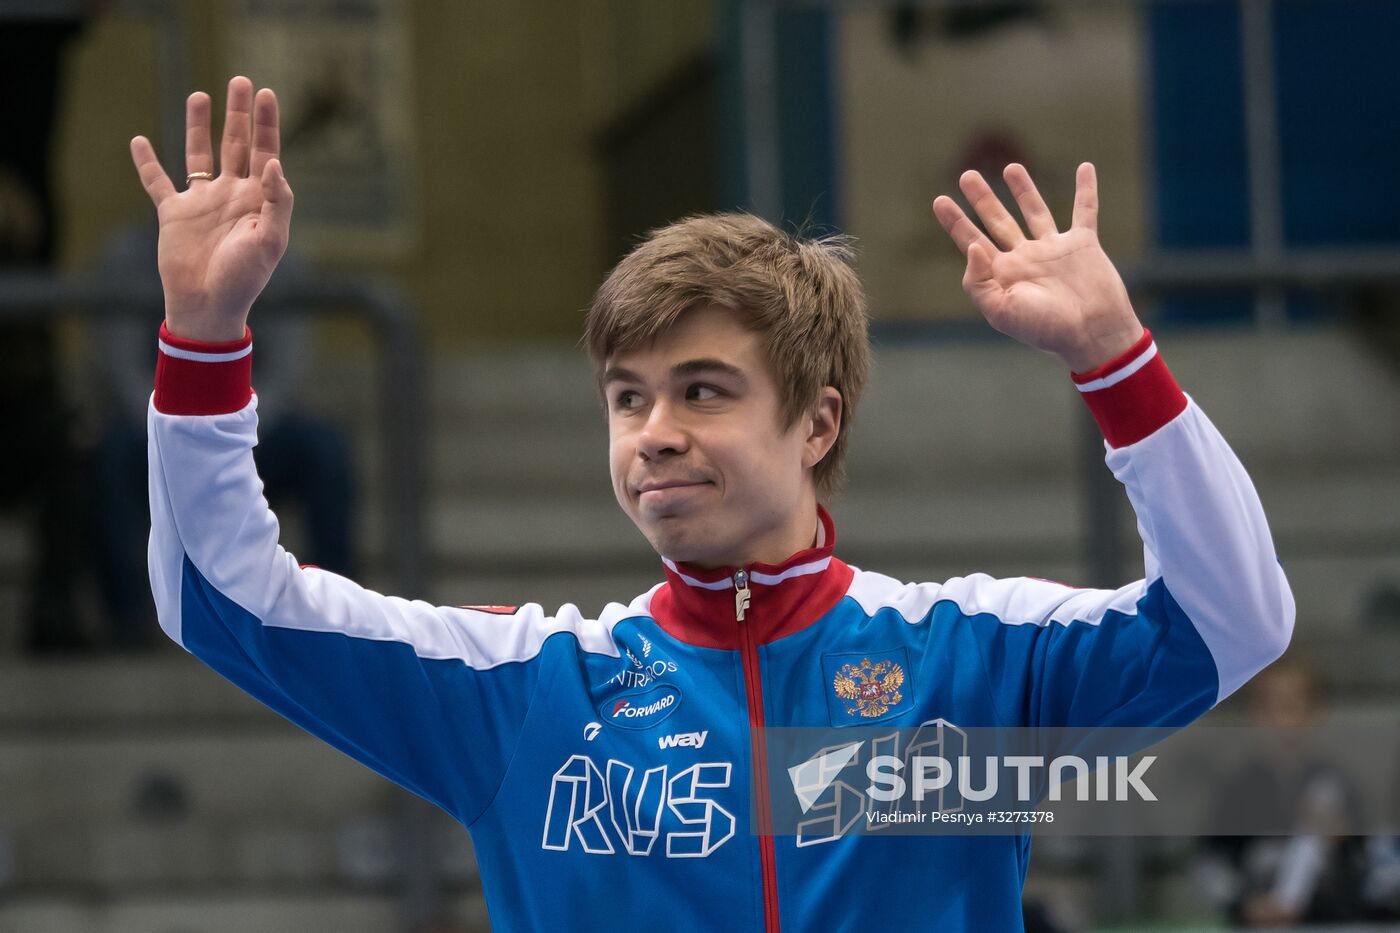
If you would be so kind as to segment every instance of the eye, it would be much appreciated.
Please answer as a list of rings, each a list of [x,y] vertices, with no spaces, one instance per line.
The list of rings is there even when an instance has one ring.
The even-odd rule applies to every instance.
[[[687,391],[687,397],[692,400],[699,401],[708,401],[716,398],[721,394],[718,390],[712,386],[704,384],[694,384],[689,387]]]
[[[629,410],[636,407],[639,402],[640,396],[636,391],[630,390],[623,390],[616,395],[613,402],[613,408],[621,410]]]

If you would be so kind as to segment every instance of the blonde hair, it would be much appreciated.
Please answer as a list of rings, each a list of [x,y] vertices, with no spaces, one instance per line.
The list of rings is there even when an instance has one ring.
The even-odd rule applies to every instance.
[[[843,400],[840,428],[833,447],[813,470],[819,498],[830,499],[842,484],[849,427],[869,372],[871,357],[865,296],[852,266],[854,256],[849,237],[814,238],[786,233],[759,217],[739,212],[693,216],[651,232],[614,267],[597,291],[589,311],[583,341],[600,374],[610,356],[652,343],[690,309],[715,305],[736,313],[747,327],[761,335],[763,347],[780,392],[784,431],[815,406],[824,386],[836,387]]]

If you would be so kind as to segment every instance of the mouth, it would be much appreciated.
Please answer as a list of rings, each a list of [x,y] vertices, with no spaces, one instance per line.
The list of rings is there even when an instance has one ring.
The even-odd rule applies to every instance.
[[[637,488],[639,494],[704,485],[708,482],[706,481],[699,481],[673,480],[672,481],[656,482],[647,483],[643,484]]]
[[[707,481],[695,481],[674,480],[670,481],[645,483],[637,488],[637,498],[639,504],[650,509],[667,509],[681,504],[701,489],[712,484]]]

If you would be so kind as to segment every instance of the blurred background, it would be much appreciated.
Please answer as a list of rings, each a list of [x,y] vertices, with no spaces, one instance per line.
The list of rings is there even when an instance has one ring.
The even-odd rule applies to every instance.
[[[854,234],[872,309],[878,365],[855,424],[849,487],[833,507],[845,560],[910,580],[938,580],[976,570],[1114,587],[1143,573],[1131,510],[1102,464],[1102,446],[1060,364],[990,332],[960,292],[961,262],[928,208],[965,170],[1025,162],[1056,212],[1067,218],[1078,161],[1099,166],[1103,239],[1180,382],[1220,426],[1256,481],[1299,606],[1297,635],[1281,670],[1207,716],[1217,723],[1395,723],[1400,699],[1400,126],[1400,4],[1390,0],[924,0],[564,0],[506,3],[418,0],[0,1],[0,373],[8,450],[0,466],[0,930],[195,933],[241,930],[452,931],[488,928],[469,839],[460,826],[247,700],[159,634],[145,576],[144,414],[161,314],[153,212],[126,154],[131,135],[147,134],[179,180],[185,95],[207,88],[221,114],[227,77],[243,73],[280,94],[286,171],[298,195],[291,251],[253,316],[263,431],[258,462],[293,553],[380,589],[450,603],[576,603],[590,615],[659,581],[659,561],[613,502],[607,478],[605,426],[578,338],[591,291],[639,234],[692,212],[744,208],[792,228]],[[1205,841],[1212,801],[1201,801],[1202,824],[1152,839],[1042,839],[1025,884],[1029,930],[1182,929],[1309,922],[1378,927],[1397,915],[1400,868],[1388,813],[1366,814],[1362,836],[1301,857],[1294,839]],[[1400,740],[1374,748],[1377,767],[1395,768]]]

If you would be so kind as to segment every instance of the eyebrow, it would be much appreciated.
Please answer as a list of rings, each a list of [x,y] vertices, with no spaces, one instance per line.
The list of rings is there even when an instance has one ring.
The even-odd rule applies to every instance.
[[[671,374],[673,378],[682,378],[703,373],[719,373],[733,379],[743,385],[747,385],[747,380],[742,370],[717,358],[698,358],[679,363],[672,367]],[[601,382],[605,386],[617,381],[639,383],[645,382],[638,373],[623,367],[613,366],[604,371]]]

